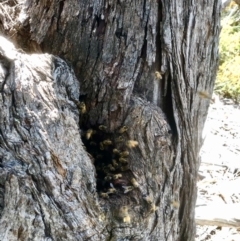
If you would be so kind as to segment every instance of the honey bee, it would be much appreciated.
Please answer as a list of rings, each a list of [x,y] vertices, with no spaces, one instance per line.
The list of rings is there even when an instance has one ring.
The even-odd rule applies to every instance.
[[[104,150],[104,146],[102,142],[100,142],[99,145],[100,146],[100,150]]]
[[[119,215],[120,217],[124,217],[124,216],[128,215],[128,207],[126,206],[122,206],[119,210]]]
[[[130,216],[126,216],[123,218],[123,222],[126,223],[130,223],[131,221],[131,220]]]
[[[143,198],[148,204],[152,204],[153,202],[151,198],[147,195],[144,195]]]
[[[113,151],[114,154],[119,154],[120,153],[118,149],[114,148]]]
[[[124,190],[124,194],[125,194],[133,190],[135,188],[132,186],[122,186]]]
[[[128,129],[128,127],[126,126],[124,126],[120,128],[118,132],[120,134],[121,134],[127,131]]]
[[[98,218],[100,222],[101,220],[101,222],[105,220],[106,218],[104,214],[100,214]]]
[[[138,142],[134,140],[129,140],[126,142],[126,146],[129,148],[133,148],[137,146],[138,144]]]
[[[90,144],[92,146],[97,146],[97,143],[93,141],[91,141]]]
[[[160,72],[158,71],[156,71],[155,74],[155,78],[159,80],[162,79],[162,76]]]
[[[115,171],[116,170],[111,163],[110,165],[109,163],[108,167],[110,171]]]
[[[152,213],[156,211],[156,207],[155,204],[152,203],[149,208],[149,212]]]
[[[112,141],[108,139],[106,140],[105,140],[101,143],[104,143],[102,144],[107,146],[108,145],[112,145]]]
[[[78,105],[78,107],[80,111],[81,115],[82,114],[86,113],[86,106],[84,102],[80,102]]]
[[[124,152],[120,152],[120,157],[125,157],[129,156],[129,152],[127,151],[122,151]]]
[[[107,181],[113,180],[112,179],[112,177],[108,175],[106,176],[105,176],[104,180]]]
[[[108,199],[109,198],[108,193],[101,192],[100,195],[100,197]]]
[[[107,192],[107,194],[113,194],[117,192],[118,191],[114,188],[109,188]]]
[[[128,208],[127,206],[123,206],[119,208],[119,210],[118,217],[122,219],[121,220],[125,223],[130,223],[131,219],[129,214],[128,212]]]
[[[92,136],[93,132],[93,129],[88,129],[86,132],[85,136],[88,141]]]
[[[180,205],[178,201],[172,200],[171,204],[172,208],[177,209],[178,209]]]
[[[139,184],[134,177],[133,179],[132,177],[131,181],[131,185],[132,183],[133,187],[138,188],[139,186]]]
[[[211,102],[214,102],[214,98],[213,100],[209,95],[209,94],[204,91],[199,91],[197,92],[200,98],[207,99],[211,100]]]
[[[113,167],[117,168],[119,166],[116,160],[114,159],[113,158],[112,163]]]
[[[106,131],[107,129],[107,127],[103,125],[99,125],[98,129],[102,131]]]
[[[128,171],[129,170],[128,166],[121,166],[120,169],[120,171],[125,172],[123,171]]]
[[[128,164],[128,161],[124,158],[119,158],[119,162],[123,164]]]
[[[120,136],[115,139],[116,143],[117,143],[123,142],[124,138],[121,136]]]
[[[107,176],[109,173],[109,167],[108,166],[104,166],[103,168],[102,166],[102,170]]]
[[[100,170],[102,170],[104,174],[108,175],[109,173],[109,171],[107,167],[105,167]]]
[[[114,175],[113,176],[114,181],[115,180],[121,178],[122,176],[122,174],[116,174]]]

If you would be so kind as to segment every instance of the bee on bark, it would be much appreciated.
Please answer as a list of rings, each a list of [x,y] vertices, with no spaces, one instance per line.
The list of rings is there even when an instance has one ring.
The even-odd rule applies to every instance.
[[[129,163],[128,162],[125,158],[119,158],[119,161],[120,163],[125,165]]]
[[[124,186],[122,187],[124,190],[124,194],[125,194],[133,190],[135,188],[132,186]]]
[[[80,102],[78,105],[78,107],[80,111],[81,115],[82,114],[86,113],[86,106],[84,102]]]
[[[138,142],[134,140],[129,140],[126,142],[126,146],[129,148],[133,148],[137,146],[138,144]]]
[[[130,216],[126,216],[123,218],[123,222],[126,223],[130,223],[131,221],[131,220]]]
[[[114,154],[118,155],[120,152],[118,149],[114,148],[113,151]]]
[[[120,157],[124,157],[122,158],[129,156],[129,152],[127,151],[122,151],[124,152],[120,152],[119,156],[120,154]]]
[[[93,141],[91,141],[90,144],[92,146],[97,146],[97,143]]]
[[[117,143],[123,142],[124,140],[125,139],[121,136],[120,136],[116,138],[115,141]]]
[[[124,126],[120,128],[118,132],[120,134],[122,134],[128,130],[128,127],[126,126]]]
[[[209,99],[213,104],[215,101],[215,100],[211,98],[211,97],[207,92],[203,91],[199,91],[197,92],[200,98],[205,99]]]
[[[113,194],[117,192],[118,191],[114,188],[110,188],[107,190],[107,194]]]
[[[153,204],[150,204],[149,209],[149,213],[154,213],[156,211],[156,207],[155,204],[151,203]]]
[[[98,129],[102,131],[106,131],[107,129],[108,128],[104,125],[99,125]]]
[[[88,129],[85,134],[85,137],[88,141],[92,136],[94,131],[92,130],[94,129]]]
[[[147,203],[147,214],[153,213],[157,210],[156,206],[153,202],[153,200],[149,197],[151,196],[145,195],[144,194],[143,198]]]
[[[109,146],[107,145],[112,145],[112,141],[108,139],[106,141],[105,139],[102,143],[104,144],[102,145]]]
[[[121,178],[122,176],[122,174],[116,174],[114,175],[113,176],[114,181],[115,180]]]
[[[128,171],[129,169],[129,167],[127,166],[121,166],[120,169],[120,171],[125,172],[123,171]]]
[[[101,142],[100,141],[99,146],[100,150],[104,150],[105,149],[103,143]]]
[[[108,175],[106,176],[105,176],[104,180],[107,181],[113,180],[112,179],[112,177]]]
[[[109,167],[108,166],[104,166],[102,169],[102,171],[107,175],[105,176],[109,176]]]
[[[126,223],[130,223],[131,221],[131,220],[130,216],[128,212],[128,208],[127,206],[123,206],[119,208],[119,211],[118,216],[122,221],[122,222]]]
[[[144,194],[143,198],[148,204],[152,204],[153,202],[151,198],[149,197],[151,196],[145,195]]]
[[[110,165],[109,163],[108,167],[110,171],[115,171],[116,170],[111,163]]]
[[[118,168],[119,166],[116,160],[114,159],[113,158],[112,163],[113,167]]]
[[[134,177],[133,179],[132,177],[131,181],[131,185],[132,183],[133,187],[138,188],[139,186],[139,184]]]
[[[156,71],[155,74],[155,78],[158,80],[162,79],[162,76],[160,72],[158,71]]]
[[[177,209],[178,209],[180,205],[178,201],[172,200],[171,205],[172,208]]]
[[[109,198],[108,193],[101,192],[100,195],[100,197],[108,199]]]

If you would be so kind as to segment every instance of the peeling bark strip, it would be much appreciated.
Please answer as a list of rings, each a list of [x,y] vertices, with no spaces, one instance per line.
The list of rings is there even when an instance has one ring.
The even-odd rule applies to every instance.
[[[2,23],[1,32],[9,36],[25,53],[47,52],[61,57],[71,64],[79,81],[64,61],[51,55],[28,55],[16,50],[13,46],[7,51],[0,41],[1,61],[1,78],[0,167],[0,207],[2,211],[0,222],[0,240],[39,240],[43,239],[62,240],[174,240],[193,241],[195,235],[194,212],[196,196],[196,177],[199,164],[198,155],[201,144],[201,134],[206,117],[209,100],[201,97],[198,93],[205,93],[208,97],[212,92],[217,67],[220,1],[154,0],[85,1],[81,0],[23,1],[1,2],[0,17]],[[79,93],[79,82],[82,88]],[[82,140],[86,148],[82,148]]]

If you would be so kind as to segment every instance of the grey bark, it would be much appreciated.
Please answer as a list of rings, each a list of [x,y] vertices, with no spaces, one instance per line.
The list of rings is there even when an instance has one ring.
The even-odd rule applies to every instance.
[[[196,179],[199,162],[198,156],[201,145],[201,135],[210,99],[202,97],[211,95],[217,69],[220,1],[137,1],[36,1],[18,1],[0,2],[1,32],[14,42],[17,49],[2,37],[0,42],[1,60],[1,84],[0,161],[1,199],[0,240],[165,240],[193,240],[195,233],[194,212],[196,197]],[[126,150],[126,143],[129,139],[139,142],[137,147],[128,149],[127,165],[111,170],[107,166],[113,150],[112,146],[101,150],[98,145],[106,139],[111,139],[112,144],[121,151]],[[122,175],[120,188],[116,180],[107,183],[115,188],[116,192],[105,199],[100,196],[101,191],[107,192],[98,182],[104,182],[103,169],[112,175],[118,173]],[[88,129],[94,129],[94,135],[89,139],[97,142],[97,148],[91,148],[86,134]],[[127,131],[120,135],[118,130],[123,126],[129,127]],[[100,162],[97,158],[98,153],[103,153],[105,159]],[[99,125],[107,126],[107,130],[99,131]],[[139,184],[130,183],[133,177]],[[126,193],[126,186],[134,189]],[[86,113],[82,108],[86,105]]]

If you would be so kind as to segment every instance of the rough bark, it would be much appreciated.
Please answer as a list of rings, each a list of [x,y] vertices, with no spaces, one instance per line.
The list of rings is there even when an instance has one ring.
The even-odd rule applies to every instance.
[[[0,2],[1,33],[10,37],[21,50],[17,50],[2,38],[0,43],[1,59],[1,150],[1,201],[0,240],[180,240],[193,240],[195,235],[194,212],[196,197],[196,180],[199,163],[198,155],[201,144],[201,134],[210,99],[204,97],[211,96],[217,68],[220,2],[216,0],[210,1],[108,1],[85,1],[81,0],[65,1],[19,1]],[[114,146],[121,151],[128,150],[129,155],[124,166],[119,160],[114,171],[108,166],[112,162]],[[117,190],[106,199],[99,196],[112,186]],[[105,181],[106,177],[115,173],[123,176],[116,181]],[[72,66],[73,70],[61,59],[47,54],[30,55],[28,54],[46,52],[59,56]],[[133,148],[126,147],[128,139],[138,141],[138,146]],[[111,140],[110,146],[101,146],[104,140]],[[118,133],[123,125],[129,128],[122,134]],[[135,187],[131,192],[125,192],[128,186]],[[105,125],[107,130],[99,130],[99,125]],[[133,177],[139,184],[131,182]],[[94,135],[88,136],[90,129]],[[103,159],[99,160],[99,153]],[[9,48],[5,49],[7,43]]]

